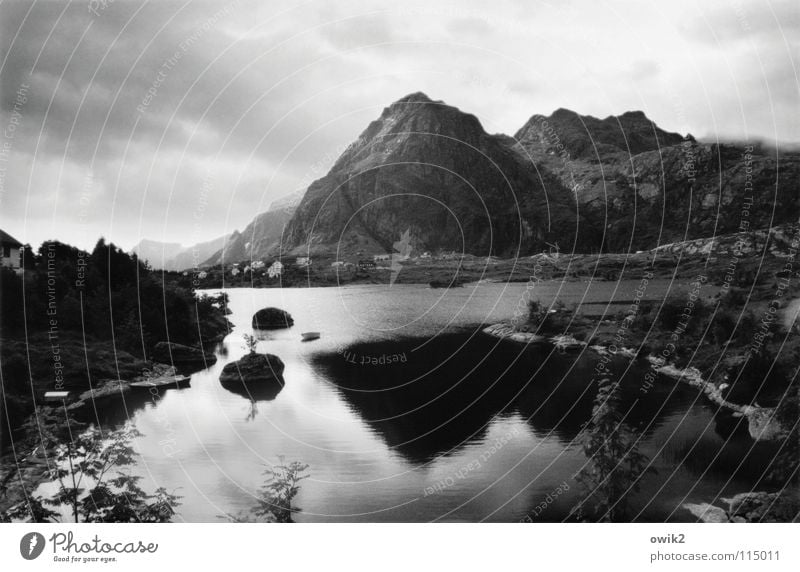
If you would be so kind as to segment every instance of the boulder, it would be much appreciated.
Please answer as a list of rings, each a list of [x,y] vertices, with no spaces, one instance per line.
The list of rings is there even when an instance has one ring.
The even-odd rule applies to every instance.
[[[692,504],[691,503],[683,504],[683,508],[687,509],[702,522],[716,523],[735,522],[793,522],[800,517],[800,504],[791,494],[771,493],[760,491],[752,491],[738,494],[731,498],[722,498],[721,501],[728,504],[728,510],[706,503]]]
[[[294,323],[292,316],[287,312],[277,308],[270,307],[262,309],[255,313],[252,319],[252,328],[261,330],[286,328],[291,327]]]
[[[722,500],[730,505],[728,512],[732,518],[741,519],[746,522],[791,522],[800,516],[800,506],[789,494],[771,493],[760,491],[752,491],[738,494],[731,498]]]
[[[249,353],[239,360],[227,364],[223,369],[219,379],[223,385],[231,385],[251,383],[264,383],[277,382],[283,385],[283,376],[284,365],[280,357],[270,354]]]
[[[182,369],[191,368],[202,369],[211,366],[218,360],[214,354],[206,353],[201,349],[171,342],[162,342],[157,343],[153,352],[153,360],[162,363],[170,364]]]
[[[686,509],[702,522],[711,523],[725,523],[730,522],[728,515],[724,509],[715,506],[708,503],[687,503],[682,506]]]
[[[752,438],[757,441],[777,441],[786,437],[789,433],[788,428],[782,425],[774,409],[755,407],[750,407],[746,409],[748,421],[748,429]]]

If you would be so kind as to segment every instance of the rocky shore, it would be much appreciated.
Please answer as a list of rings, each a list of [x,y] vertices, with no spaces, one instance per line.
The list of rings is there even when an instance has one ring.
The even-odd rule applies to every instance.
[[[795,522],[798,517],[798,499],[779,493],[769,493],[761,491],[752,491],[738,494],[731,498],[723,498],[719,500],[727,506],[725,508],[707,503],[687,503],[682,506],[694,515],[699,521],[709,523],[786,522]]]
[[[747,418],[749,435],[755,440],[778,440],[785,436],[786,432],[777,419],[774,408],[759,407],[752,405],[744,405],[731,402],[725,399],[720,388],[715,384],[704,379],[700,371],[694,367],[681,368],[658,357],[649,355],[644,358],[658,375],[685,383],[701,391],[708,400],[717,405],[732,412],[734,416]],[[591,345],[568,335],[548,336],[530,332],[520,331],[508,323],[499,323],[483,328],[483,333],[501,339],[523,344],[554,346],[558,351],[579,351],[587,349],[601,356],[616,355],[633,359],[638,355],[635,349],[622,347],[612,352],[607,345],[595,344]]]

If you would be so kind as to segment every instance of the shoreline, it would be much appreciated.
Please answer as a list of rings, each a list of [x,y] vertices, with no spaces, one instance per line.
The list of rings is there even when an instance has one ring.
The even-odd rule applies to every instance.
[[[649,355],[644,358],[654,369],[657,374],[686,384],[700,391],[710,401],[720,407],[731,411],[735,417],[746,417],[748,421],[748,432],[755,441],[767,441],[781,439],[784,435],[784,431],[775,416],[776,408],[770,408],[739,404],[728,401],[723,397],[720,389],[713,383],[704,379],[700,371],[694,367],[681,368],[656,356]],[[600,344],[591,345],[568,335],[549,336],[518,331],[510,324],[501,322],[484,327],[481,332],[496,338],[527,345],[549,345],[560,351],[573,351],[588,349],[600,356],[618,356],[636,359],[637,353],[633,348],[622,347],[616,352],[611,352],[608,345]]]

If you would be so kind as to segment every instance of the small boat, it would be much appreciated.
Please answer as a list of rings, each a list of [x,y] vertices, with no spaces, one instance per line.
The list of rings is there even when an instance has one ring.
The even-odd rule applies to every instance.
[[[190,376],[166,376],[168,377],[154,378],[130,383],[129,386],[133,388],[141,388],[145,389],[158,388],[169,388],[189,385]]]
[[[305,332],[301,334],[302,338],[302,341],[310,341],[315,340],[320,338],[321,336],[320,332]]]

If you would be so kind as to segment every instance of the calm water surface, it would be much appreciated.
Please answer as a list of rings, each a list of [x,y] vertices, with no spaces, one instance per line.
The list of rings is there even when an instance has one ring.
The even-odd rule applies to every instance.
[[[234,329],[218,349],[218,363],[192,376],[191,388],[164,391],[156,400],[142,394],[104,412],[106,423],[131,417],[143,435],[135,444],[141,456],[136,472],[145,476],[145,486],[166,486],[183,496],[178,520],[213,521],[223,514],[250,509],[264,469],[279,457],[309,464],[309,475],[297,497],[298,521],[517,521],[540,502],[548,502],[539,520],[565,519],[579,490],[572,476],[587,460],[573,441],[592,410],[594,356],[561,355],[546,348],[526,349],[479,334],[478,324],[512,317],[526,290],[526,284],[485,284],[442,291],[421,286],[355,286],[338,288],[228,289]],[[666,381],[643,397],[637,390],[642,373],[631,369],[626,376],[628,417],[660,474],[645,481],[633,514],[642,520],[686,519],[690,515],[678,508],[681,502],[706,502],[748,489],[758,474],[754,462],[763,453],[745,436],[715,422],[713,410],[692,390]],[[242,335],[251,332],[252,313],[269,305],[289,310],[295,321],[293,328],[262,334],[257,351],[277,354],[285,363],[285,387],[276,394],[236,394],[221,387],[218,379],[223,365],[244,355]],[[537,283],[533,293],[548,302],[557,294],[567,303],[623,302],[632,296],[637,283]],[[664,281],[650,286],[648,297],[659,297],[676,285]],[[322,339],[304,344],[299,340],[303,331],[321,331]],[[566,483],[570,490],[554,497],[554,492]]]

